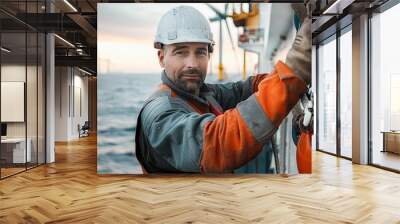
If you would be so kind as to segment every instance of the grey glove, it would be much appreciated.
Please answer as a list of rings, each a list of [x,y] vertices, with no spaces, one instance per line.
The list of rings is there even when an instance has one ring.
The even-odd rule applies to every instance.
[[[292,3],[291,6],[295,13],[299,16],[301,22],[302,24],[304,20],[307,16],[307,8],[305,6],[305,2],[304,4],[302,3]]]
[[[306,17],[303,22],[299,30],[293,43],[292,47],[289,51],[286,58],[286,63],[294,72],[298,76],[308,84],[312,83],[311,82],[311,40],[312,42],[311,35],[311,19]]]
[[[291,6],[294,11],[299,16],[302,23],[306,17],[311,18],[312,18],[312,13],[315,9],[316,5],[316,0],[304,0],[304,2],[302,3],[292,3]]]

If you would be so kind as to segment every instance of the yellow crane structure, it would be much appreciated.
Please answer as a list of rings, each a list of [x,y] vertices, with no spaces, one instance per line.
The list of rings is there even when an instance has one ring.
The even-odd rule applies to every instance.
[[[216,13],[216,17],[210,19],[211,22],[219,22],[219,52],[218,75],[218,80],[220,81],[224,79],[224,75],[223,56],[223,22],[225,23],[231,43],[233,50],[236,52],[229,26],[228,27],[227,18],[232,18],[233,22],[236,27],[243,27],[244,30],[251,30],[249,31],[257,30],[259,26],[259,8],[257,3],[240,3],[240,11],[236,12],[235,8],[233,3],[226,3],[224,13],[214,7],[210,4],[206,4]],[[243,55],[243,63],[242,78],[246,79],[247,75],[246,54],[246,50],[244,50]],[[243,32],[239,37],[239,42],[245,42],[249,40],[248,32]],[[230,4],[232,4],[232,14],[228,14],[228,8]],[[243,4],[248,4],[248,12],[243,9]]]
[[[237,13],[234,6],[233,11],[231,17],[235,26],[238,27],[243,27],[244,30],[256,30],[259,26],[259,8],[257,3],[246,3],[247,4],[249,4],[249,9],[247,13],[243,8],[243,4],[245,4],[245,3],[240,3],[240,11]],[[243,63],[242,80],[246,79],[247,75],[246,56],[246,51],[244,48],[243,53]],[[243,32],[239,37],[239,42],[247,42],[249,41],[249,37],[247,33],[248,32]]]

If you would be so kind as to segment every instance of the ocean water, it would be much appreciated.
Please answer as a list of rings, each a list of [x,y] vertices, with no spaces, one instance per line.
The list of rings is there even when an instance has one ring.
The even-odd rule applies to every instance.
[[[99,174],[134,174],[143,173],[135,155],[135,146],[134,142],[135,138],[136,122],[139,110],[148,96],[156,89],[159,83],[161,83],[160,74],[107,74],[98,76],[98,150],[97,169]],[[215,75],[207,77],[206,82],[211,83],[218,83]],[[224,80],[224,82],[240,80],[240,75],[236,75]]]
[[[134,138],[136,127],[136,121],[138,113],[146,98],[156,89],[157,85],[161,82],[160,78],[160,74],[132,75],[134,74],[111,74],[107,75],[99,75],[98,78],[98,167],[98,173],[105,174],[116,173],[120,174],[141,173],[141,169],[135,155],[135,149]]]

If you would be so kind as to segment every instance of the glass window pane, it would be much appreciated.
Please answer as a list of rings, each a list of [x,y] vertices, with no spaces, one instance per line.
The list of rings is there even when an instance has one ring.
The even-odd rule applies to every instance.
[[[340,138],[341,146],[340,145],[341,155],[350,158],[352,157],[352,35],[351,30],[340,37],[340,88],[340,120],[341,134]]]
[[[2,178],[25,170],[26,161],[30,159],[30,147],[27,152],[26,148],[26,131],[25,108],[26,74],[26,32],[12,33],[1,33],[1,48],[7,50],[1,50],[1,108],[1,121],[3,128],[1,143],[1,168]]]
[[[336,153],[336,41],[334,40],[322,45],[318,49],[318,118],[318,146],[320,150],[326,151],[332,153]]]
[[[45,71],[44,67],[45,63],[45,35],[37,32],[34,28],[27,26],[10,16],[0,12],[1,56],[1,103],[2,140],[0,146],[0,177],[2,178],[16,173],[45,162]],[[34,18],[33,13],[43,13],[45,9],[45,0],[34,1],[0,1],[0,7],[18,16],[23,16],[27,13]],[[32,22],[36,23],[29,17],[26,18]]]
[[[372,94],[371,101],[371,117],[372,123],[371,127],[372,139],[372,163],[398,170],[400,170],[400,107],[399,103],[400,87],[400,64],[398,60],[398,52],[400,52],[400,33],[393,27],[398,27],[398,21],[400,21],[400,3],[392,8],[380,14],[374,15],[371,20],[372,30],[372,53],[371,55],[372,59],[371,90]]]

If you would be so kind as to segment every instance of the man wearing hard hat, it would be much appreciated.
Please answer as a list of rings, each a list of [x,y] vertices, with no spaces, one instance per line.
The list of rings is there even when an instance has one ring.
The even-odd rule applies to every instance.
[[[213,50],[214,43],[208,20],[197,10],[188,6],[180,6],[170,10],[161,18],[156,33],[154,45],[158,49],[158,57],[160,65],[163,69],[161,76],[162,83],[154,94],[147,99],[139,114],[136,131],[136,155],[145,172],[152,173],[172,172],[215,173],[231,172],[255,158],[265,144],[276,131],[282,121],[306,91],[311,79],[311,42],[310,19],[305,20],[297,35],[293,45],[287,56],[286,63],[279,61],[270,74],[260,74],[250,77],[245,81],[223,84],[204,84],[209,58]]]

